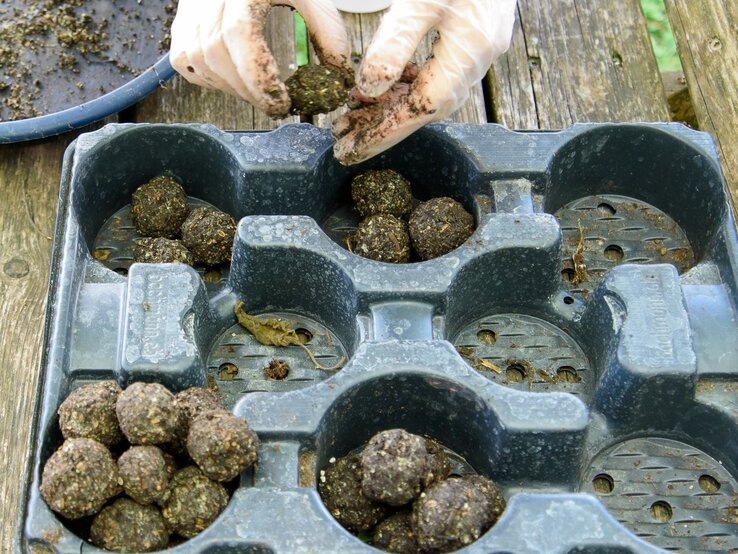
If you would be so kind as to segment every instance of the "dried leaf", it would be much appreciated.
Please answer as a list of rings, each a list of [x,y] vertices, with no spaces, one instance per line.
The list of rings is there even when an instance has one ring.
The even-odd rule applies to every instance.
[[[258,342],[264,345],[271,346],[279,346],[302,345],[302,341],[295,331],[293,327],[297,323],[286,320],[274,319],[259,319],[246,313],[243,309],[244,302],[239,302],[235,308],[235,313],[239,323],[251,333],[252,333]]]
[[[571,278],[571,283],[576,286],[588,280],[589,278],[587,271],[583,253],[584,252],[585,244],[584,230],[580,219],[578,223],[579,231],[579,241],[575,252],[572,256],[572,260],[574,267],[574,274]]]
[[[501,374],[502,370],[500,367],[493,363],[485,359],[479,359],[478,364],[484,367],[493,371],[498,374]]]

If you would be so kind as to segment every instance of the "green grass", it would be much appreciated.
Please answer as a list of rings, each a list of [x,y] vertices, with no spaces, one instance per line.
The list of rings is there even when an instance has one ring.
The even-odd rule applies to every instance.
[[[663,0],[641,0],[642,9],[647,20],[648,28],[659,69],[663,71],[674,71],[681,70],[681,64],[677,52],[674,39],[665,11]],[[308,63],[308,38],[304,19],[295,11],[296,46],[297,50],[297,65],[304,65]]]
[[[663,0],[641,0],[641,5],[646,18],[649,32],[655,55],[657,60],[658,66],[661,71],[676,71],[682,69],[680,60],[678,56],[673,34],[666,15]]]

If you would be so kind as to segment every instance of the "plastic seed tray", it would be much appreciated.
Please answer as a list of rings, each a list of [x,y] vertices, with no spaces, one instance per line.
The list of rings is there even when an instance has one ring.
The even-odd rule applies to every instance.
[[[708,135],[670,124],[577,125],[561,132],[512,132],[497,126],[437,125],[427,127],[383,155],[359,167],[345,168],[332,159],[330,132],[307,125],[287,126],[269,133],[226,133],[200,125],[114,125],[79,137],[65,155],[51,280],[45,349],[26,505],[20,520],[18,548],[23,551],[76,553],[95,550],[49,511],[38,492],[42,465],[61,442],[55,410],[73,388],[98,379],[159,381],[175,391],[194,385],[216,386],[227,407],[247,419],[263,441],[257,468],[244,473],[226,511],[202,534],[173,548],[172,552],[277,554],[329,552],[377,552],[337,524],[315,490],[320,470],[385,429],[399,428],[436,438],[469,466],[501,484],[509,505],[499,521],[464,553],[557,553],[738,552],[738,325],[736,321],[738,242],[715,150]],[[394,168],[410,179],[418,199],[452,195],[476,216],[477,230],[465,244],[443,257],[421,263],[391,265],[360,258],[345,248],[344,237],[358,223],[348,198],[351,177],[368,168]],[[131,245],[136,236],[127,211],[132,191],[159,173],[177,176],[195,203],[210,203],[240,219],[231,266],[205,269],[176,265],[131,265]],[[343,365],[334,371],[318,370],[301,347],[264,347],[235,322],[234,304],[242,300],[248,313],[290,317],[322,366]],[[265,380],[262,370],[273,357],[287,360],[291,371],[283,381]]]

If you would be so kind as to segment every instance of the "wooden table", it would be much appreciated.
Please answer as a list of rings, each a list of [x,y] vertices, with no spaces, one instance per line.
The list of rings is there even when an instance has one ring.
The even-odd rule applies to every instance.
[[[481,123],[489,121],[520,129],[557,129],[578,121],[668,121],[670,112],[638,0],[519,0],[516,27],[510,51],[495,63],[485,81],[473,90],[470,100],[453,118],[458,121]],[[0,468],[0,553],[11,550],[24,478],[32,416],[36,398],[51,245],[63,151],[78,133],[30,143],[0,146],[0,245]],[[666,0],[700,127],[715,137],[733,198],[738,200],[738,5],[732,0]],[[225,129],[270,129],[284,122],[272,122],[237,99],[193,87],[176,78],[141,103],[107,120],[125,122],[208,122]],[[284,75],[295,69],[293,14],[286,8],[274,8],[269,32]],[[345,15],[354,53],[363,52],[379,22],[379,15]],[[316,118],[317,125],[329,125],[330,115]]]

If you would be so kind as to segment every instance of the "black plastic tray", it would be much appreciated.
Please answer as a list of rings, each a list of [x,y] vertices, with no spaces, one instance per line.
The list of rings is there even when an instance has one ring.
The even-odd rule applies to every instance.
[[[736,320],[738,241],[714,146],[708,135],[670,124],[588,124],[557,132],[512,132],[495,125],[432,125],[362,167],[345,168],[333,160],[331,133],[302,123],[267,133],[227,133],[202,125],[113,125],[79,137],[67,152],[63,169],[29,491],[20,522],[18,550],[79,553],[94,550],[62,525],[38,495],[40,468],[61,442],[55,410],[73,388],[98,379],[159,381],[175,390],[215,382],[227,407],[246,418],[262,439],[258,469],[244,473],[225,513],[201,535],[176,547],[173,552],[234,553],[375,552],[342,528],[325,509],[315,488],[318,473],[332,457],[344,456],[380,430],[398,427],[434,437],[503,487],[509,505],[499,522],[464,553],[618,553],[731,551],[738,548],[738,327]],[[342,248],[342,238],[356,223],[347,194],[352,175],[371,167],[392,167],[407,176],[417,197],[454,196],[476,215],[477,231],[464,245],[439,259],[398,266],[363,259]],[[135,187],[163,172],[178,176],[191,197],[214,205],[240,218],[231,267],[206,270],[178,265],[131,265],[130,242],[135,236],[126,208]],[[241,299],[251,313],[288,314],[310,332],[313,350],[325,366],[347,357],[340,371],[317,371],[300,348],[281,349],[293,370],[285,381],[265,381],[258,372],[276,352],[255,342],[235,321],[232,307]],[[238,367],[236,379],[219,371],[225,362]]]

